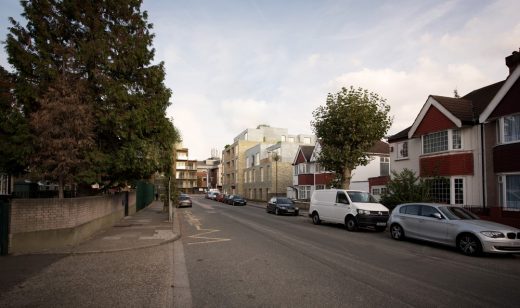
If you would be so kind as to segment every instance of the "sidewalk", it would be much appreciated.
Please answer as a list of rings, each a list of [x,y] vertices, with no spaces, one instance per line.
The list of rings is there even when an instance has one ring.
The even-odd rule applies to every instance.
[[[93,237],[76,246],[59,249],[55,249],[45,253],[56,254],[80,254],[93,253],[112,252],[130,250],[143,248],[160,245],[174,241],[180,238],[180,234],[178,222],[176,215],[174,214],[173,223],[168,221],[168,212],[163,212],[163,203],[158,201],[153,201],[149,206],[131,216],[127,216],[110,228],[94,235]]]

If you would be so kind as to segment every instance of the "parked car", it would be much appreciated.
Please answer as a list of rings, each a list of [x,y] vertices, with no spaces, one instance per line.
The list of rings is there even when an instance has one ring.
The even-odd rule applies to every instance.
[[[178,199],[179,201],[177,207],[192,207],[192,202],[191,198],[187,195],[185,194],[181,194]]]
[[[219,193],[214,191],[210,191],[208,192],[207,192],[205,197],[208,199],[215,200],[215,199],[218,194]]]
[[[309,210],[309,214],[314,224],[319,224],[323,221],[345,224],[348,231],[355,231],[360,227],[370,227],[379,232],[385,231],[389,214],[389,210],[381,204],[368,192],[352,190],[334,189],[318,190],[312,194]]]
[[[244,206],[248,203],[247,202],[242,196],[238,195],[231,195],[228,199],[228,204],[235,206],[236,205],[240,205]]]
[[[266,212],[269,213],[275,213],[276,215],[289,214],[296,216],[300,215],[299,214],[299,208],[295,206],[294,202],[291,199],[283,197],[272,197],[268,202],[266,208]]]
[[[232,195],[226,194],[225,193],[221,202],[226,203],[227,205],[230,196]]]
[[[224,198],[224,194],[220,194],[220,193],[215,197],[215,201],[222,202],[222,201]]]
[[[474,214],[458,206],[427,203],[400,204],[393,210],[389,220],[390,232],[392,239],[401,240],[406,237],[438,243],[455,247],[465,255],[477,255],[483,252],[492,253],[520,253],[520,229],[489,221],[482,220]]]

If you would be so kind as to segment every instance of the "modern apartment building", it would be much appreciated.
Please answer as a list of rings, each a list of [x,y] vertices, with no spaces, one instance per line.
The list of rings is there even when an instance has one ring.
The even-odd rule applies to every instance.
[[[316,141],[313,135],[290,135],[287,128],[275,128],[265,125],[260,125],[256,128],[248,128],[235,137],[233,143],[225,148],[222,154],[222,189],[224,193],[233,194],[239,194],[249,199],[262,200],[267,200],[268,196],[276,193],[286,195],[287,186],[291,186],[291,166],[292,160],[300,144],[312,144]]]
[[[189,160],[189,152],[188,148],[184,148],[180,146],[174,150],[174,171],[176,182],[176,187],[180,192],[189,194],[197,192],[197,160]]]

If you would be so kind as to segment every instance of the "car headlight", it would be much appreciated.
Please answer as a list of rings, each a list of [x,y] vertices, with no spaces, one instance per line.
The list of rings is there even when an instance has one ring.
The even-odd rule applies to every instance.
[[[493,238],[504,238],[505,236],[502,232],[494,231],[483,231],[480,233],[488,237]]]
[[[357,210],[358,214],[370,215],[370,211],[366,210],[359,209]]]

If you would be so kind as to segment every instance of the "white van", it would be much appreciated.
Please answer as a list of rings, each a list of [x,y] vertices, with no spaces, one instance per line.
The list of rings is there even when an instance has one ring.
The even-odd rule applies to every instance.
[[[317,190],[312,194],[309,211],[309,215],[315,225],[319,224],[323,221],[345,224],[348,231],[355,231],[359,227],[371,227],[380,232],[385,231],[389,215],[389,210],[381,204],[368,192],[352,190],[332,189],[326,190]]]

